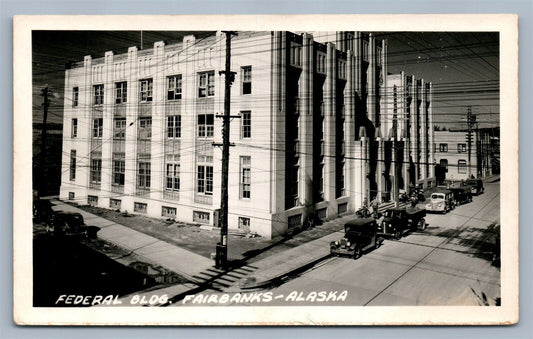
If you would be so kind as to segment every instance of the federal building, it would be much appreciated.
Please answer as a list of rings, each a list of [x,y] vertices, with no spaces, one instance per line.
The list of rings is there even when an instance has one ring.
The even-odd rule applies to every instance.
[[[404,74],[389,74],[387,70],[387,42],[372,34],[359,32],[239,32],[231,40],[231,70],[236,72],[231,91],[231,140],[229,172],[229,228],[272,238],[302,224],[308,218],[330,219],[355,210],[368,201],[388,202],[393,198],[393,188],[434,185],[434,162],[431,84]],[[224,111],[224,77],[226,35],[218,32],[202,39],[189,34],[178,43],[155,42],[153,48],[140,50],[134,46],[122,55],[109,51],[102,57],[85,56],[84,60],[70,65],[65,74],[64,131],[60,198],[78,203],[198,224],[218,226],[221,190],[221,163],[222,115]]]

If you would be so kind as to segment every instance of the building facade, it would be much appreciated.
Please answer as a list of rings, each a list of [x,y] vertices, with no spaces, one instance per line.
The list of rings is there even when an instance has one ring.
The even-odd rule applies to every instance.
[[[231,92],[231,115],[240,117],[232,120],[229,174],[229,228],[258,233],[268,239],[300,225],[310,216],[326,219],[355,210],[366,200],[386,201],[391,199],[391,140],[396,120],[385,113],[390,104],[386,56],[387,44],[368,34],[357,32],[335,32],[318,34],[282,32],[240,32],[232,41],[231,67],[236,73]],[[84,61],[73,65],[65,72],[65,102],[61,199],[108,208],[201,224],[217,225],[220,204],[221,150],[215,145],[221,142],[222,120],[224,105],[224,76],[218,74],[225,67],[225,34],[218,34],[198,40],[192,35],[184,37],[182,43],[170,45],[157,41],[152,49],[140,50],[131,46],[125,54],[106,52],[103,58],[84,57]],[[429,143],[431,110],[412,110],[410,117],[426,114],[417,143]],[[421,146],[412,156],[415,163],[430,156]],[[420,167],[414,177],[420,181],[433,174]]]

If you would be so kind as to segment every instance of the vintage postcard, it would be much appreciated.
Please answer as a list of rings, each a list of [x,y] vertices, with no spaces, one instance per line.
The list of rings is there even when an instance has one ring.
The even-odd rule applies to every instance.
[[[513,324],[518,322],[518,35],[516,15],[304,15],[250,16],[18,16],[14,17],[14,319],[20,325],[360,325]]]

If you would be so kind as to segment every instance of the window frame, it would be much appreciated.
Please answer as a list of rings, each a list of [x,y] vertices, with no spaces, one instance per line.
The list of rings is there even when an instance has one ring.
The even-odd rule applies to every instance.
[[[143,117],[138,119],[138,140],[151,140],[152,136],[152,117]],[[145,132],[144,136],[143,132]]]
[[[137,175],[136,188],[139,189],[150,189],[151,185],[151,162],[147,161],[138,161],[137,164]]]
[[[253,66],[250,65],[246,66],[242,66],[241,69],[241,95],[251,95],[252,93],[252,67]]]
[[[164,217],[175,218],[177,215],[177,208],[175,207],[165,206],[161,206],[161,216]],[[171,213],[168,212],[170,211]]]
[[[165,190],[172,192],[180,192],[180,163],[176,161],[167,161],[165,165]]]
[[[143,103],[152,102],[153,100],[153,78],[148,78],[144,79],[140,79],[139,82],[139,102]]]
[[[69,173],[69,180],[71,181],[75,181],[76,177],[76,150],[71,150],[70,154]]]
[[[127,103],[127,81],[124,81],[120,82],[115,82],[115,104],[120,104]]]
[[[94,118],[93,120],[92,133],[92,137],[96,139],[101,139],[103,136],[103,118]]]
[[[170,139],[177,139],[181,138],[181,115],[169,115],[171,116],[167,116],[167,138]]]
[[[102,159],[96,158],[92,158],[91,160],[90,173],[90,182],[94,184],[99,184],[101,183],[102,173]]]
[[[214,70],[209,71],[198,72],[198,98],[207,98],[215,96],[215,77]]]
[[[448,152],[448,144],[446,143],[439,143],[439,152],[446,153],[444,152]]]
[[[240,156],[240,171],[239,173],[240,199],[248,200],[251,199],[251,156]]]
[[[73,87],[72,94],[72,107],[78,107],[79,103],[79,87],[77,86],[75,87]]]
[[[71,138],[77,138],[78,126],[78,119],[76,118],[72,118],[71,121]]]
[[[199,156],[198,159],[196,169],[196,193],[202,195],[209,196],[213,196],[213,189],[214,181],[213,170],[212,157],[204,156]],[[210,161],[207,159],[209,157]]]
[[[175,75],[167,76],[167,100],[169,101],[180,100],[182,99],[183,89],[183,79],[181,74],[179,74]],[[172,99],[171,96],[171,92],[172,94]]]
[[[104,103],[104,84],[96,84],[98,85],[93,85],[93,105],[98,106],[103,105]]]
[[[467,169],[467,161],[465,160],[460,159],[459,161],[458,159],[458,173],[461,174],[467,174],[468,170]]]
[[[125,182],[125,159],[121,158],[114,158],[112,161],[112,185],[115,186],[124,186]],[[118,182],[117,182],[116,178],[119,178]]]
[[[198,138],[207,139],[212,139],[214,136],[214,114],[198,114],[197,117],[197,136]],[[208,124],[208,120],[212,120],[212,124]],[[203,123],[201,122],[202,118],[203,116]]]
[[[251,111],[241,111],[241,139],[250,139],[251,137],[252,128],[251,121]]]
[[[460,153],[465,153],[467,152],[467,148],[466,143],[458,143],[457,146],[457,152]]]
[[[126,123],[126,119],[124,118],[114,118],[113,121],[113,139],[116,140],[124,140],[125,138]]]
[[[138,202],[134,202],[134,212],[143,213],[147,213],[147,203]]]

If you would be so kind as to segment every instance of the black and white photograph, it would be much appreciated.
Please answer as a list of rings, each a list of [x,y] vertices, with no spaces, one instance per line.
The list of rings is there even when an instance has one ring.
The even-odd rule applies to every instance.
[[[498,324],[518,322],[518,114],[516,18],[511,15],[449,16],[328,16],[327,24],[313,16],[244,16],[249,24],[237,25],[227,16],[206,16],[203,25],[197,17],[142,16],[134,17],[15,17],[14,34],[23,38],[15,48],[15,147],[26,151],[22,154],[15,151],[14,288],[15,322],[25,324],[315,325],[414,324]]]

